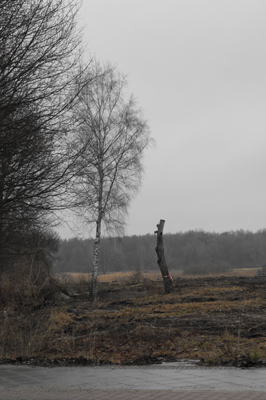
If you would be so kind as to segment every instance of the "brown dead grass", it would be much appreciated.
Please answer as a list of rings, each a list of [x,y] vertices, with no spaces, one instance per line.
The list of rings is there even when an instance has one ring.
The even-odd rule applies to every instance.
[[[132,277],[137,273],[134,271],[130,271],[128,272],[119,272],[104,274],[100,274],[98,278],[99,283],[124,282],[132,279]],[[208,277],[216,277],[227,276],[225,277],[240,276],[249,277],[256,276],[259,268],[241,269],[241,268],[222,274],[208,274]],[[82,273],[66,273],[62,274],[58,274],[58,277],[70,281],[78,282],[83,280],[89,282],[91,278],[90,274]],[[152,281],[161,281],[161,274],[158,272],[141,272],[141,276],[145,279]],[[172,274],[173,278],[177,279],[184,276],[181,271],[177,271]],[[202,278],[202,275],[185,275],[186,278],[191,279],[198,278]]]
[[[120,274],[105,275],[109,279],[100,281],[100,290],[99,299],[92,303],[86,296],[86,291],[79,288],[80,276],[74,276],[70,287],[81,294],[67,300],[59,299],[32,305],[27,302],[24,306],[4,305],[0,310],[0,357],[4,360],[37,360],[43,363],[52,363],[56,361],[62,363],[117,363],[124,364],[157,362],[164,359],[173,359],[186,358],[203,360],[208,363],[234,362],[236,364],[241,360],[248,360],[254,363],[266,360],[266,327],[265,316],[266,306],[265,277],[244,276],[192,277],[175,277],[175,292],[164,296],[161,280],[140,276],[138,282],[132,273],[120,277]]]

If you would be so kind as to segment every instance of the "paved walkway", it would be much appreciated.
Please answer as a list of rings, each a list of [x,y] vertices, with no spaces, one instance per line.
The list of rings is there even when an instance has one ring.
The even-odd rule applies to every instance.
[[[254,369],[246,370],[234,368],[210,368],[202,367],[189,363],[171,363],[159,365],[140,367],[118,367],[114,366],[94,367],[71,367],[51,368],[5,365],[0,366],[0,400],[57,400],[61,399],[68,400],[111,400],[116,399],[137,400],[190,400],[194,399],[201,400],[245,400],[266,399],[266,369]]]

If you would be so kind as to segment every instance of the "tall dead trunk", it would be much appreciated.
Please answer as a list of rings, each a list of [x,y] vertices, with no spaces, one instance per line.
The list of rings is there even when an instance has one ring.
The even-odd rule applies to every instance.
[[[173,280],[169,273],[169,271],[166,263],[164,251],[163,236],[163,232],[165,220],[160,220],[159,224],[157,224],[157,226],[158,230],[154,232],[157,233],[157,244],[156,251],[158,258],[157,262],[159,266],[163,279],[165,289],[165,293],[171,293],[173,290]]]
[[[92,298],[95,300],[97,296],[98,292],[98,275],[99,257],[100,251],[101,231],[101,218],[98,218],[98,219],[96,223],[96,235],[94,243],[93,259],[92,278],[92,284],[91,288],[92,292]]]

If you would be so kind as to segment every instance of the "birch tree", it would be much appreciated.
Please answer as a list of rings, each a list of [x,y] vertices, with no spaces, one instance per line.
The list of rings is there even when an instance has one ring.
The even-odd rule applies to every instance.
[[[95,238],[92,267],[92,297],[96,298],[98,287],[97,282],[100,246],[103,224],[106,228],[122,233],[124,228],[126,215],[130,201],[137,192],[140,186],[143,169],[142,160],[144,151],[151,142],[148,126],[143,117],[142,112],[137,106],[133,96],[127,96],[127,80],[115,69],[104,67],[95,62],[93,75],[98,77],[95,81],[83,89],[79,98],[77,117],[79,124],[76,141],[84,150],[80,159],[76,179],[76,191],[79,208],[79,212],[88,224],[95,224]]]

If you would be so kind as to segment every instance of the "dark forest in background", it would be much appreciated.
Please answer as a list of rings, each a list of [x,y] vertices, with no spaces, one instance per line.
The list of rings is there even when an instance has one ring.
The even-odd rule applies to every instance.
[[[262,267],[266,262],[266,230],[261,230],[255,233],[248,231],[239,230],[230,232],[218,233],[199,231],[191,231],[173,234],[164,234],[164,240],[166,259],[170,271],[181,270],[187,274],[222,273],[238,268]],[[156,236],[148,234],[144,236],[131,236],[102,238],[99,272],[103,274],[111,272],[124,271],[159,271],[155,252]],[[92,266],[91,264],[94,240],[73,238],[61,242],[60,249],[55,260],[55,272],[80,272],[84,273],[91,272]]]

